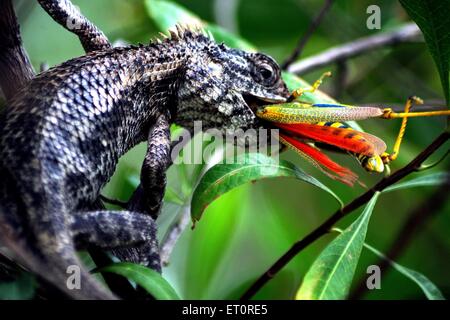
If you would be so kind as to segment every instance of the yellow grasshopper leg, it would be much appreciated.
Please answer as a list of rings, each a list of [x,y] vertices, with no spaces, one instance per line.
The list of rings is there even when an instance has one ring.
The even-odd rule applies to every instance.
[[[297,89],[292,92],[290,98],[289,97],[288,101],[291,101],[303,95],[304,92],[308,92],[312,93],[316,91],[320,86],[322,83],[324,78],[327,77],[331,77],[331,72],[329,71],[324,73],[323,73],[319,79],[315,81],[311,87],[307,89],[303,88],[301,88]]]
[[[413,97],[409,97],[406,103],[402,119],[402,123],[396,140],[391,155],[385,152],[380,156],[385,164],[395,160],[398,156],[400,149],[401,144],[404,136],[407,124],[408,119],[408,115],[413,104],[423,104],[423,100],[415,96],[411,96]],[[383,114],[382,118],[390,119],[395,117],[395,113],[389,108],[383,109]]]

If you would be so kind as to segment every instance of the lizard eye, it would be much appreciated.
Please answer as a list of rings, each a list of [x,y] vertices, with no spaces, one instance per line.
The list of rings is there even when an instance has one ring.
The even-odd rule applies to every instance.
[[[265,61],[264,62],[260,61],[260,62],[256,64],[253,76],[254,80],[263,85],[267,87],[271,87],[272,86],[277,82],[278,78],[278,74],[274,66]]]
[[[274,71],[272,67],[268,65],[262,65],[264,66],[260,66],[259,71],[264,81],[270,81],[274,76]]]

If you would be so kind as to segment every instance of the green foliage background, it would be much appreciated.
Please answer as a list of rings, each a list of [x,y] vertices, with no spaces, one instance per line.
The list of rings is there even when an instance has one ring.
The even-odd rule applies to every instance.
[[[244,185],[228,193],[210,205],[193,232],[189,229],[184,232],[173,253],[171,263],[164,271],[164,275],[182,297],[190,299],[205,298],[219,299],[239,297],[248,286],[297,240],[313,229],[337,209],[337,204],[329,195],[310,185],[291,179],[272,179]],[[350,104],[377,103],[390,103],[402,105],[407,97],[415,93],[426,101],[443,102],[443,97],[439,75],[425,44],[421,42],[382,49],[349,61],[347,85],[339,97],[334,96],[335,86],[333,80],[326,81],[322,89],[342,102]],[[207,21],[218,23],[231,16],[237,33],[280,62],[292,51],[297,41],[321,6],[322,1],[302,0],[240,0],[235,13],[229,13],[219,1],[197,0],[178,0],[177,2]],[[365,1],[337,1],[305,48],[304,56],[312,55],[333,46],[378,32],[387,31],[409,20],[408,15],[397,1]],[[36,69],[44,62],[51,66],[84,53],[77,38],[61,28],[33,1],[24,0],[15,2],[22,28],[24,44]],[[447,201],[447,206],[417,233],[407,250],[397,262],[424,274],[440,288],[447,297],[450,293],[450,240],[448,234],[450,223],[450,206]],[[112,41],[123,40],[132,43],[149,41],[159,31],[148,15],[143,1],[101,0],[74,0],[85,15],[101,28]],[[433,192],[433,188],[419,188],[382,195],[372,216],[366,240],[384,253],[395,240],[396,232],[411,212]],[[306,249],[261,290],[256,298],[289,299],[293,298],[308,268],[324,247],[336,235],[328,235]],[[412,119],[400,156],[392,169],[399,168],[410,160],[437,136],[445,127],[444,119]],[[139,146],[121,161],[120,168],[105,192],[124,199],[131,193],[136,181],[145,148]],[[423,299],[423,294],[416,285],[395,271],[382,275],[382,289],[369,292],[364,297],[370,299]],[[326,177],[292,152],[282,156],[316,177],[347,202],[364,191],[360,186],[350,188]],[[169,186],[182,200],[190,194],[194,178],[198,176],[199,168],[193,166],[183,169],[172,167],[169,173]],[[383,138],[389,146],[393,144],[400,122],[368,121],[362,123],[365,130]],[[379,31],[366,29],[366,7],[372,4],[380,5],[383,28]],[[381,176],[367,174],[348,156],[334,156],[338,160],[357,171],[364,183],[371,187]],[[165,227],[183,208],[168,201],[159,220],[162,235]],[[367,266],[379,260],[370,252],[364,249],[356,273],[356,283],[364,276]],[[325,70],[336,72],[336,66],[304,75],[306,80],[313,81]],[[356,213],[342,221],[339,226],[345,229],[356,217]],[[228,23],[222,26],[229,29],[234,25]],[[432,158],[437,159],[442,151]]]

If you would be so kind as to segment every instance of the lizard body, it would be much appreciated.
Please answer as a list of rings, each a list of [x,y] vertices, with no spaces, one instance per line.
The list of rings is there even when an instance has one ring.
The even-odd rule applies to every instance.
[[[14,251],[20,261],[73,298],[88,299],[110,299],[115,298],[82,268],[81,290],[69,290],[66,285],[68,265],[82,266],[75,254],[77,249],[96,247],[120,251],[132,246],[134,255],[123,254],[126,259],[160,270],[157,242],[155,219],[160,209],[165,187],[165,172],[171,161],[169,127],[172,122],[191,129],[195,120],[201,120],[204,129],[217,128],[223,131],[253,128],[261,126],[244,97],[249,96],[266,101],[284,101],[289,94],[275,62],[266,55],[233,49],[218,44],[199,32],[179,28],[170,38],[144,45],[121,48],[101,48],[78,58],[73,59],[40,74],[21,89],[8,103],[0,118],[0,239]],[[140,202],[123,211],[100,210],[97,205],[100,191],[113,174],[119,158],[137,143],[147,140],[148,148],[141,174]]]

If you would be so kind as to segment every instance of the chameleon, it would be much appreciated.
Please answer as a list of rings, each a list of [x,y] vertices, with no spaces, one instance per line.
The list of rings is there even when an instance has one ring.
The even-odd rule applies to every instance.
[[[87,54],[64,62],[39,74],[28,82],[8,101],[0,117],[0,242],[7,246],[19,262],[73,299],[115,299],[119,298],[94,278],[82,264],[76,254],[77,250],[89,248],[113,249],[118,257],[161,271],[156,234],[156,219],[161,208],[166,182],[166,171],[170,165],[170,125],[175,124],[191,130],[195,121],[202,121],[203,129],[215,128],[225,133],[239,129],[261,128],[263,124],[255,115],[256,107],[264,104],[285,102],[290,94],[282,78],[279,66],[270,56],[231,48],[216,42],[199,28],[178,26],[170,31],[170,35],[144,44],[113,48],[101,31],[79,13],[73,14],[71,1],[41,0],[40,5],[61,25],[69,18],[82,22],[78,34]],[[137,188],[125,210],[108,210],[99,205],[100,192],[112,176],[120,157],[137,144],[147,141],[147,150],[141,172],[141,185]],[[66,286],[68,266],[78,266],[81,271],[81,288],[71,290]]]

